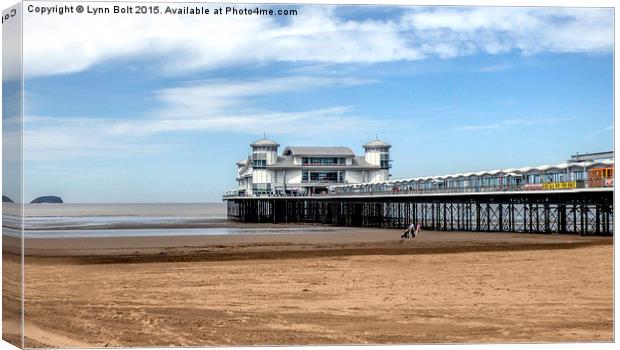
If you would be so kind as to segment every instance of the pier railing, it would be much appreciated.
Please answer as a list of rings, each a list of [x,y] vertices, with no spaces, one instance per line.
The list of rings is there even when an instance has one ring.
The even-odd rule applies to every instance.
[[[542,191],[565,190],[587,188],[608,188],[613,187],[613,179],[604,181],[599,180],[559,182],[552,182],[532,184],[483,186],[461,187],[450,187],[419,189],[404,189],[397,187],[386,189],[360,189],[348,190],[336,188],[326,193],[306,194],[294,193],[296,194],[268,193],[248,195],[242,194],[235,190],[228,191],[223,195],[224,199],[228,198],[243,197],[277,198],[290,197],[314,197],[337,196],[367,196],[408,195],[443,194],[453,194],[480,193],[491,192]]]

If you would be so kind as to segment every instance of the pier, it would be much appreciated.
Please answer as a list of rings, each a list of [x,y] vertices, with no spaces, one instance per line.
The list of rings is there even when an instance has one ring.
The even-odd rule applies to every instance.
[[[424,230],[544,233],[550,234],[569,233],[584,235],[613,235],[614,151],[578,154],[573,155],[563,163],[489,170],[443,175],[390,179],[390,144],[377,138],[363,145],[364,155],[357,156],[349,147],[288,147],[278,156],[278,143],[265,137],[251,144],[252,154],[237,162],[237,188],[226,192],[223,198],[227,203],[227,215],[229,220],[248,223],[297,223],[331,225],[351,227],[405,228],[412,224],[420,224]]]
[[[405,228],[411,223],[420,223],[424,230],[540,233],[555,234],[568,233],[584,235],[613,235],[613,187],[601,187],[527,191],[412,193],[391,192],[385,193],[326,194],[302,197],[284,196],[246,197],[230,195],[225,197],[228,219],[248,223],[298,223],[332,225],[351,227]]]

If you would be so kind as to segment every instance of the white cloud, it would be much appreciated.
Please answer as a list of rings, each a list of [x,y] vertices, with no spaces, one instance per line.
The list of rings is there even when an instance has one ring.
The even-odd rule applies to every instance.
[[[25,137],[25,159],[51,159],[93,156],[126,155],[161,152],[171,149],[175,145],[163,145],[151,137],[161,133],[180,131],[194,132],[198,131],[260,134],[265,131],[276,134],[315,135],[319,127],[322,133],[354,132],[372,126],[374,122],[354,114],[354,108],[349,106],[331,106],[291,111],[285,105],[284,93],[375,83],[370,80],[350,78],[334,78],[299,76],[259,80],[241,81],[219,79],[195,82],[190,85],[165,89],[153,93],[163,106],[148,113],[150,117],[125,119],[105,118],[65,118],[37,116],[26,116]],[[283,101],[282,108],[273,107],[267,110],[256,107],[260,99],[275,96]]]
[[[203,81],[186,86],[164,89],[156,92],[158,99],[166,104],[166,108],[158,112],[158,116],[169,117],[182,117],[187,118],[195,115],[200,116],[206,113],[213,114],[225,110],[229,112],[232,110],[239,111],[239,106],[246,106],[256,98],[290,92],[302,92],[318,88],[331,87],[341,87],[372,84],[375,80],[342,77],[338,78],[303,76],[290,76],[286,77],[241,81],[224,79]]]
[[[504,125],[497,123],[492,123],[488,124],[470,125],[460,126],[456,127],[456,130],[467,131],[491,130],[493,130],[501,129]]]
[[[494,130],[498,130],[516,127],[523,127],[541,125],[556,124],[568,121],[571,118],[557,118],[552,117],[548,118],[518,118],[502,120],[489,123],[457,126],[456,125],[455,129],[461,131],[475,131]]]
[[[506,63],[500,63],[498,64],[484,66],[478,69],[479,72],[488,73],[494,73],[503,71],[507,70],[511,68],[511,65]]]
[[[543,52],[611,52],[613,48],[613,12],[609,9],[565,8],[540,8],[481,7],[468,9],[444,8],[427,11],[417,11],[404,16],[405,27],[411,30],[417,39],[429,43],[429,52],[435,51],[440,57],[451,57],[481,52],[491,54],[497,54],[516,50],[528,55]],[[436,42],[437,49],[433,49],[432,41]]]
[[[339,132],[348,128],[357,128],[363,122],[367,122],[362,118],[352,115],[353,109],[349,106],[333,106],[297,111],[287,111],[285,94],[292,92],[297,93],[315,89],[352,86],[375,83],[371,80],[351,78],[336,78],[297,76],[248,81],[220,80],[207,80],[187,86],[159,90],[154,94],[165,105],[152,113],[154,118],[121,122],[108,130],[114,134],[146,135],[169,131],[193,131],[200,130],[238,132],[258,134],[267,131],[283,134],[314,132],[312,127],[318,125],[330,125],[328,132]],[[255,106],[261,99],[276,96],[282,101],[282,108],[272,107],[268,111]]]
[[[583,138],[586,139],[591,139],[597,136],[605,133],[609,131],[613,131],[614,127],[615,126],[611,125],[610,126],[600,129],[597,130],[588,134]]]
[[[613,48],[613,9],[509,8],[429,8],[406,10],[401,17],[383,20],[352,20],[340,18],[335,7],[308,6],[299,8],[299,15],[278,21],[271,17],[247,16],[113,16],[65,15],[61,20],[56,16],[25,15],[24,62],[27,76],[49,75],[82,71],[110,59],[147,56],[161,59],[161,69],[168,73],[200,69],[207,70],[227,66],[276,62],[345,63],[371,63],[422,59],[435,56],[447,58],[479,53],[498,54],[515,50],[529,55],[541,52],[611,52]]]
[[[265,113],[206,115],[189,118],[160,118],[138,121],[120,122],[109,129],[110,134],[120,135],[145,136],[164,132],[179,131],[219,131],[243,133],[248,133],[257,135],[266,131],[277,134],[291,134],[306,135],[316,133],[318,127],[329,125],[329,128],[321,128],[321,133],[338,133],[347,130],[355,130],[361,127],[362,118],[348,115],[351,107],[333,107],[299,112],[269,112]]]
[[[167,71],[210,69],[244,63],[255,63],[279,61],[354,62],[376,62],[397,59],[416,59],[421,57],[416,50],[407,47],[398,33],[396,23],[392,22],[358,21],[344,21],[337,18],[328,7],[308,7],[300,9],[301,15],[290,18],[290,22],[280,23],[271,17],[246,16],[242,17],[220,16],[91,16],[67,15],[61,22],[56,16],[26,16],[25,35],[25,73],[31,76],[77,72],[82,71],[104,60],[142,55],[166,57],[161,67]]]
[[[24,119],[23,146],[24,144],[23,155],[25,161],[39,160],[54,161],[60,159],[64,159],[80,157],[129,156],[140,154],[151,154],[169,150],[178,146],[170,144],[154,143],[147,140],[124,137],[116,137],[107,131],[111,127],[117,124],[119,120],[98,118],[65,118],[34,116],[28,116]]]

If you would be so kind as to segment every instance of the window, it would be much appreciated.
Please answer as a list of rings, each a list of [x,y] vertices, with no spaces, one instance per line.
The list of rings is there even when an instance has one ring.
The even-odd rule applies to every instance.
[[[266,166],[266,160],[253,160],[252,164],[254,169],[264,169]]]
[[[572,179],[575,180],[583,180],[584,178],[584,173],[581,171],[572,171]]]
[[[341,157],[302,157],[302,165],[310,166],[315,165],[326,166],[343,165],[347,164],[345,158]]]
[[[383,169],[389,169],[390,167],[390,165],[389,154],[385,153],[382,153],[380,156],[380,167]]]
[[[344,171],[320,172],[322,171],[302,171],[302,182],[309,182],[330,183],[344,183]]]
[[[257,184],[253,184],[253,192],[256,194],[266,194],[271,192],[271,184],[267,183],[261,183]]]
[[[593,168],[595,169],[591,169],[588,171],[590,180],[591,179],[598,179],[609,178],[613,177],[613,168]]]
[[[541,175],[539,174],[529,174],[527,175],[528,181],[526,182],[531,183],[541,183]]]
[[[253,168],[257,169],[261,169],[266,167],[266,161],[267,157],[266,153],[258,152],[253,152],[252,157],[252,164]]]

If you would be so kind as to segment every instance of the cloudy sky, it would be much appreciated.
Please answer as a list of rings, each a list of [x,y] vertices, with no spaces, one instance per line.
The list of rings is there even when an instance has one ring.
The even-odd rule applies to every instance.
[[[342,145],[362,153],[362,144],[378,136],[393,145],[393,178],[439,174],[563,162],[573,153],[610,150],[613,144],[613,10],[565,8],[349,7],[297,6],[298,16],[89,16],[85,15],[43,16],[26,13],[24,18],[25,126],[25,201],[44,194],[59,194],[68,202],[192,202],[219,201],[222,192],[235,186],[235,162],[248,154],[250,143],[265,133],[283,145]]]

